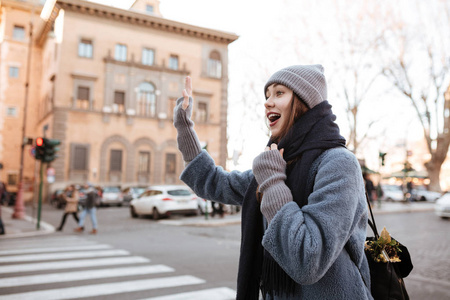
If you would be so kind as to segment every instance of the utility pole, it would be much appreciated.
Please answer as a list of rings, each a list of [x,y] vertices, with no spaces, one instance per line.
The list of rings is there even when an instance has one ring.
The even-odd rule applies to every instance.
[[[20,156],[19,181],[18,191],[15,203],[14,210],[12,217],[16,219],[24,219],[24,187],[23,178],[24,160],[24,156],[26,133],[27,110],[29,94],[29,84],[30,80],[31,60],[32,51],[33,33],[33,19],[35,10],[35,5],[33,2],[33,6],[31,12],[29,33],[28,50],[27,65],[26,74],[25,93],[25,97],[23,111],[22,137]]]

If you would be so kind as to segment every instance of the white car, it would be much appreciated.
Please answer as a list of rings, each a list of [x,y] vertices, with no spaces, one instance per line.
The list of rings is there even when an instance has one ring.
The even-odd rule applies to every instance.
[[[130,203],[130,213],[133,218],[137,218],[141,215],[152,215],[153,219],[157,220],[164,216],[169,216],[173,214],[183,214],[187,215],[189,214],[196,215],[198,211],[197,197],[187,186],[179,185],[161,185],[157,186],[152,186],[149,188],[137,198],[133,199]]]
[[[450,192],[448,192],[446,193],[438,199],[436,200],[435,207],[435,213],[442,218],[450,218]]]
[[[402,187],[398,185],[383,185],[381,186],[383,194],[381,200],[388,201],[403,201],[405,200],[403,192]]]
[[[108,186],[103,188],[102,192],[102,196],[100,200],[100,205],[103,206],[108,205],[106,206],[113,205],[122,206],[123,202],[123,196],[120,187],[116,186]]]
[[[413,196],[416,201],[424,201],[435,202],[442,194],[438,192],[430,191],[427,190],[426,187],[422,186],[416,186],[412,191]]]

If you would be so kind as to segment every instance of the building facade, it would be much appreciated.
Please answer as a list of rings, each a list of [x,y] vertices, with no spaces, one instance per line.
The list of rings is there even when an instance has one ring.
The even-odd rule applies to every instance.
[[[22,1],[2,0],[1,5],[1,38],[0,105],[1,111],[0,132],[0,161],[3,165],[0,175],[0,180],[6,182],[11,191],[17,186],[23,123],[25,123],[25,136],[34,139],[43,136],[61,141],[58,157],[51,165],[55,172],[55,181],[47,186],[52,190],[72,183],[81,184],[88,182],[98,185],[143,185],[180,183],[178,178],[184,166],[181,155],[177,149],[176,132],[173,126],[173,108],[184,87],[184,78],[188,75],[192,77],[195,103],[193,119],[199,138],[218,165],[225,166],[227,154],[228,45],[239,37],[233,34],[164,19],[159,12],[159,0],[137,0],[128,11],[81,0],[56,0],[53,6],[43,1]],[[24,179],[31,187],[37,178],[38,164],[31,155],[32,144],[24,149]]]

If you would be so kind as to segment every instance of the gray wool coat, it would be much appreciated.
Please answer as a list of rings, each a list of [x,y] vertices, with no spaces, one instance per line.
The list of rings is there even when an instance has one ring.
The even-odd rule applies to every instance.
[[[313,179],[313,190],[308,199],[308,204],[301,208],[294,202],[289,202],[282,206],[272,219],[263,236],[262,245],[293,280],[302,285],[294,299],[359,299],[373,299],[361,276],[364,276],[366,283],[370,286],[369,268],[364,252],[367,222],[367,207],[361,169],[356,157],[345,148],[334,148],[326,151],[314,161],[310,174]],[[243,172],[234,171],[226,172],[220,166],[216,166],[213,160],[206,151],[202,151],[187,165],[180,178],[199,196],[211,200],[233,205],[242,205],[246,191],[254,176],[251,170]],[[357,263],[357,267],[344,247],[348,241],[348,250]],[[285,297],[275,297],[274,300],[289,299]]]

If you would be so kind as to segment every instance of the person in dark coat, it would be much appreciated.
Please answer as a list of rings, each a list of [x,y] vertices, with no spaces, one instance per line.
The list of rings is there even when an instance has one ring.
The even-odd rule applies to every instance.
[[[86,192],[86,201],[83,209],[80,215],[79,224],[78,222],[79,227],[75,229],[75,232],[83,232],[84,230],[84,223],[86,215],[89,215],[91,220],[92,225],[92,229],[91,234],[96,234],[98,226],[96,214],[96,206],[98,195],[98,190],[91,186],[88,186],[87,184],[85,194]]]

